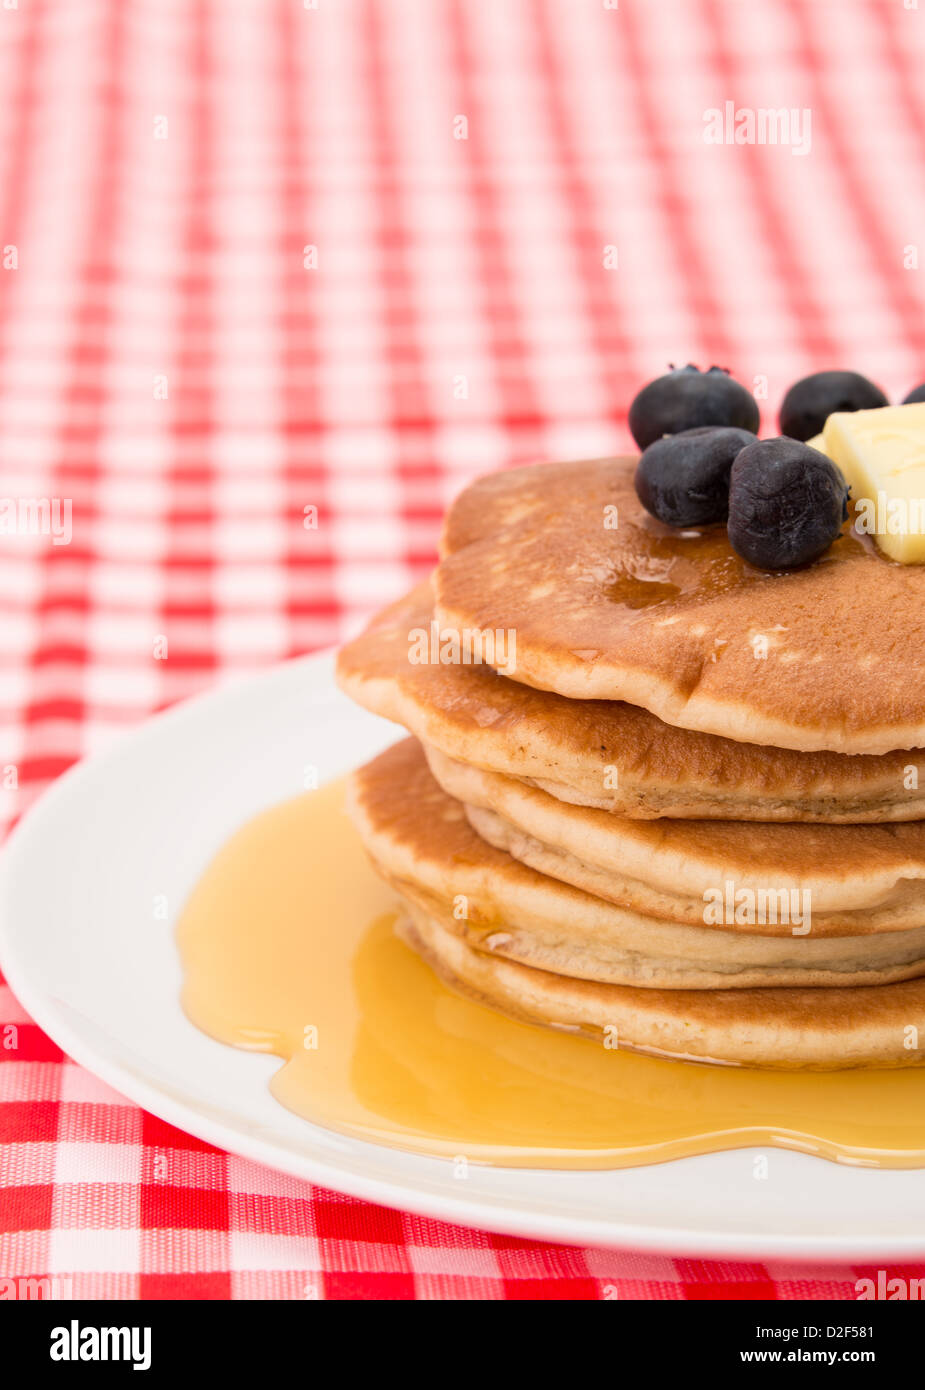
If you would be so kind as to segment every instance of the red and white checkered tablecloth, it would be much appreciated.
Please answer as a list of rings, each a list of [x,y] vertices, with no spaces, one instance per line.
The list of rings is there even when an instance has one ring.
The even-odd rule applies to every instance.
[[[849,366],[874,377],[896,398],[925,377],[925,6],[902,0],[54,0],[1,0],[0,12],[0,796],[7,825],[61,772],[155,710],[214,682],[344,638],[376,606],[428,571],[444,504],[473,475],[514,462],[604,454],[627,446],[626,407],[637,387],[671,361],[727,364],[761,398],[768,433],[786,385],[814,367]],[[0,1277],[58,1276],[77,1297],[722,1298],[851,1296],[862,1269],[721,1264],[549,1246],[446,1226],[325,1192],[209,1148],[140,1111],[63,1057],[0,983]],[[706,112],[793,108],[803,143],[746,145],[706,143]],[[72,499],[71,543],[9,532],[10,498]],[[169,660],[153,659],[158,635],[169,636]],[[318,507],[318,530],[302,526],[305,506]]]

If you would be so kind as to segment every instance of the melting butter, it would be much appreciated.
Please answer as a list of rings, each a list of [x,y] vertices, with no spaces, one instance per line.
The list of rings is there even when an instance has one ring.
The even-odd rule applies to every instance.
[[[855,525],[863,532],[874,536],[880,548],[891,558],[904,564],[925,563],[925,402],[906,405],[830,415],[824,429],[824,450],[838,465],[852,489],[851,497],[856,509]]]

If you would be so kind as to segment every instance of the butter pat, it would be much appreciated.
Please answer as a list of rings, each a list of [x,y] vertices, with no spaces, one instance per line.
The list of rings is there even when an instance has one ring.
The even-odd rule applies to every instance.
[[[806,441],[808,447],[811,447],[824,454],[827,453],[824,438],[824,434],[820,434]]]
[[[925,563],[925,402],[829,415],[823,431],[824,451],[837,464],[851,487],[851,501],[857,506],[856,525],[860,531],[874,536],[880,548],[891,558],[904,564]]]

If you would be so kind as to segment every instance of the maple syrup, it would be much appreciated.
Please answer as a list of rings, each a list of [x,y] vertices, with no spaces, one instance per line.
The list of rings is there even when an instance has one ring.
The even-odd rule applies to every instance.
[[[233,1046],[276,1054],[285,1062],[272,1078],[271,1091],[284,1106],[320,1126],[416,1152],[503,1165],[561,1168],[619,1167],[751,1145],[798,1149],[849,1164],[890,1167],[925,1166],[925,1070],[784,1073],[683,1063],[608,1050],[590,1039],[523,1024],[457,994],[395,936],[393,895],[374,873],[343,810],[343,783],[333,783],[262,812],[238,831],[214,857],[186,904],[176,933],[185,973],[183,1005],[189,1018],[210,1036]]]

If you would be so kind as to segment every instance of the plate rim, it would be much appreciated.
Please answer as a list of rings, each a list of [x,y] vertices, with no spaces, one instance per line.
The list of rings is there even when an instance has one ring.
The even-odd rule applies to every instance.
[[[732,1232],[706,1228],[659,1227],[612,1217],[558,1214],[539,1207],[505,1208],[478,1197],[415,1189],[412,1175],[374,1175],[343,1166],[312,1149],[311,1136],[305,1150],[293,1153],[273,1140],[233,1129],[107,1056],[78,1031],[38,983],[34,985],[17,952],[15,931],[3,909],[18,859],[30,842],[41,836],[46,815],[80,783],[100,774],[130,746],[236,691],[268,682],[297,667],[326,673],[333,683],[334,647],[245,673],[235,674],[119,732],[107,747],[76,762],[42,792],[13,827],[0,851],[0,965],[10,989],[26,1013],[67,1055],[117,1092],[175,1127],[224,1151],[319,1186],[427,1218],[532,1239],[596,1248],[624,1249],[668,1256],[697,1256],[717,1259],[852,1263],[925,1256],[925,1230],[882,1239],[874,1235],[814,1235],[808,1239],[792,1231],[774,1234],[739,1228]],[[349,1136],[373,1161],[377,1152],[422,1159],[412,1152]],[[718,1155],[708,1154],[664,1161],[675,1167],[703,1162]],[[449,1167],[451,1160],[427,1156],[427,1162]],[[819,1156],[792,1155],[810,1162],[828,1162]],[[740,1155],[762,1151],[751,1147],[737,1150]],[[876,1170],[888,1181],[891,1172],[908,1170]],[[557,1169],[542,1170],[554,1180]],[[538,1171],[512,1168],[510,1172]]]

